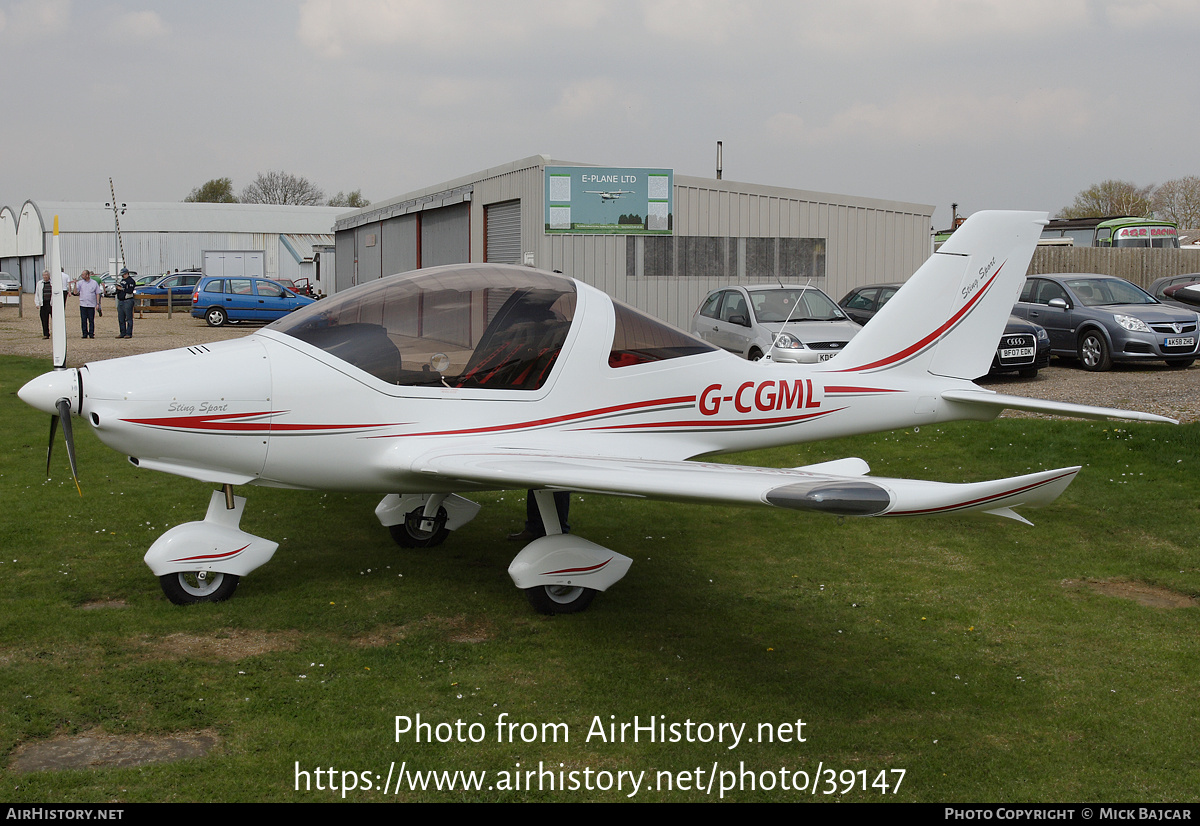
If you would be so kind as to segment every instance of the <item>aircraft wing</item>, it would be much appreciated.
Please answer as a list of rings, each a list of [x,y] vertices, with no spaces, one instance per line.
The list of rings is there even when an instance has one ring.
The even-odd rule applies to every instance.
[[[1097,419],[1120,419],[1138,421],[1180,424],[1177,420],[1155,414],[1119,409],[1051,401],[1003,394],[977,388],[973,389],[951,390],[943,391],[942,396],[945,400],[998,409],[1014,409],[1080,418]]]
[[[798,468],[780,469],[701,462],[585,456],[517,448],[467,452],[448,448],[429,452],[412,460],[412,471],[438,476],[443,483],[463,482],[464,488],[484,486],[498,489],[543,488],[682,501],[770,506],[851,516],[910,516],[971,511],[982,511],[1027,522],[1010,509],[1019,505],[1040,506],[1053,501],[1074,478],[1080,467],[1052,470],[1005,479],[965,484],[869,477],[867,463],[860,459],[847,459]]]

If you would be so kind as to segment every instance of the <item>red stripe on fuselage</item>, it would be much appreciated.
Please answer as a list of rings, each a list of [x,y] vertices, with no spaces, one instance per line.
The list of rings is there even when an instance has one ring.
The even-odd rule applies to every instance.
[[[598,430],[625,430],[645,428],[682,427],[696,427],[701,428],[728,427],[735,428],[747,426],[774,425],[782,425],[799,422],[837,412],[846,408],[836,408],[795,416],[768,418],[733,420],[715,420],[711,419],[621,424],[617,425],[598,425],[593,427],[577,428],[579,430],[593,431]]]
[[[402,436],[429,436],[462,435],[509,431],[519,429],[539,427],[592,417],[645,409],[651,407],[684,404],[694,404],[697,398],[693,396],[677,397],[640,402],[595,409],[559,416],[500,425],[452,430],[372,436],[367,438],[394,438]]]
[[[263,419],[285,414],[290,411],[265,411],[241,414],[202,415],[129,419],[123,419],[124,422],[154,427],[205,432],[222,431],[242,433],[303,432],[337,430],[351,430],[389,426],[394,426],[401,423],[383,424],[285,424],[268,421],[229,421],[233,419]]]

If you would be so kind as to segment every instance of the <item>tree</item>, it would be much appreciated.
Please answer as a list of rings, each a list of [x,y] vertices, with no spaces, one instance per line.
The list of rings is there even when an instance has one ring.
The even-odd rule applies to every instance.
[[[1153,185],[1141,187],[1127,181],[1106,180],[1080,192],[1075,198],[1074,203],[1059,212],[1056,218],[1074,218],[1125,215],[1143,217],[1150,217],[1153,213],[1152,199],[1154,191]]]
[[[1167,181],[1156,190],[1153,201],[1156,216],[1176,223],[1181,228],[1193,229],[1200,228],[1200,177],[1188,176],[1183,178]]]
[[[266,173],[259,173],[254,182],[243,189],[240,200],[245,203],[289,205],[321,205],[324,200],[324,192],[306,179],[283,172],[274,170]]]
[[[336,207],[359,208],[364,208],[370,206],[370,201],[362,196],[361,189],[357,189],[345,195],[341,190],[328,201],[328,206]]]
[[[189,195],[185,198],[183,202],[226,203],[236,203],[239,199],[234,195],[231,178],[226,177],[212,179],[199,187],[193,189]]]

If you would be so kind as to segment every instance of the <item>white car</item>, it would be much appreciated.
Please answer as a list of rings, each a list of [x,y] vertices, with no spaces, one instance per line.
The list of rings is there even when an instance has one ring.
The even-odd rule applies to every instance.
[[[750,360],[758,360],[770,354],[774,361],[796,363],[814,363],[827,360],[838,354],[862,327],[846,316],[838,305],[818,288],[809,286],[783,286],[774,284],[725,287],[710,291],[692,317],[691,332],[708,342]]]

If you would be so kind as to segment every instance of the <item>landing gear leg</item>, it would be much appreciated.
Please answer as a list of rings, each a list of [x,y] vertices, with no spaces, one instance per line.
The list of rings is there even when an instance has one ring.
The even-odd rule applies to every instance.
[[[605,590],[624,576],[633,561],[629,558],[577,536],[562,533],[553,490],[535,490],[533,494],[547,535],[529,543],[510,564],[509,573],[517,587],[522,589],[533,608],[542,614],[567,614],[580,612],[588,608],[598,592]]]
[[[275,542],[246,533],[239,528],[246,501],[243,497],[233,496],[231,485],[225,485],[221,491],[213,491],[204,520],[186,523],[170,529],[155,541],[144,557],[145,562],[159,579],[164,593],[170,601],[178,605],[221,601],[232,596],[241,577],[270,560],[278,546]]]

